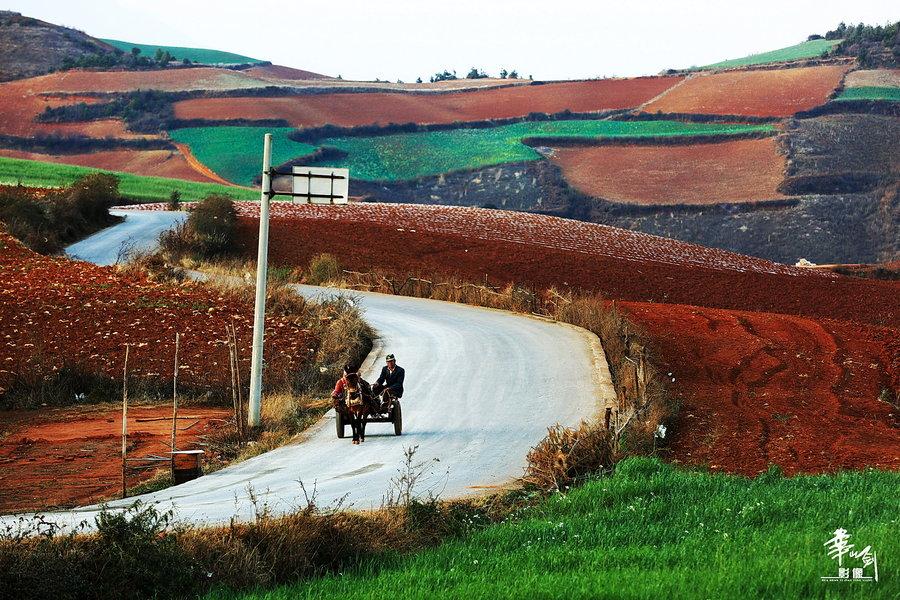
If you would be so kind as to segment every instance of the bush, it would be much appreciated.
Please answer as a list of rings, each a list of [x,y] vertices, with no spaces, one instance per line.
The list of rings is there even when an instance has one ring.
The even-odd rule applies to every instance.
[[[340,280],[342,273],[341,267],[335,255],[323,253],[315,256],[310,260],[306,282],[311,285],[323,285],[329,282]]]
[[[187,227],[194,239],[194,251],[204,257],[210,257],[226,254],[231,251],[234,243],[237,218],[233,200],[225,196],[217,195],[210,195],[196,205],[187,222]]]
[[[177,190],[173,190],[170,195],[167,205],[168,210],[173,211],[179,211],[181,208],[181,193]]]

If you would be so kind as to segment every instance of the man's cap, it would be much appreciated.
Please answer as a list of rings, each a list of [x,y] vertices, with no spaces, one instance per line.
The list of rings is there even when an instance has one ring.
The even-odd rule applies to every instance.
[[[396,360],[394,354],[388,354],[386,357],[386,362],[389,361],[394,361]]]

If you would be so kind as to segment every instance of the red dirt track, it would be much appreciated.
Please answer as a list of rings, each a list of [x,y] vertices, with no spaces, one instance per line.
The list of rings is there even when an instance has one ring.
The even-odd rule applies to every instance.
[[[532,112],[556,113],[568,109],[574,112],[589,112],[636,107],[681,81],[681,77],[647,77],[632,79],[618,79],[554,83],[442,94],[356,93],[262,98],[214,98],[185,100],[175,104],[175,116],[180,119],[285,119],[295,126],[318,126],[326,124],[353,126],[377,123],[444,123],[524,116]]]
[[[643,107],[644,112],[681,113],[786,117],[800,111],[807,110],[824,103],[831,92],[838,86],[849,67],[842,66],[819,66],[785,69],[732,71],[695,76]]]
[[[0,411],[0,513],[8,513],[85,505],[116,497],[121,493],[121,408],[80,406],[63,409],[46,409],[38,411]],[[170,450],[171,434],[171,407],[131,406],[128,417],[128,452],[130,458],[144,458],[152,455],[163,456]],[[231,417],[230,411],[199,407],[182,407],[180,415],[198,418],[179,419],[178,449],[195,448],[198,436],[209,433]],[[130,488],[152,477],[156,469],[131,469],[127,480]],[[129,466],[152,465],[165,469],[169,463],[134,462]],[[138,419],[159,418],[164,420],[145,422]]]
[[[270,231],[270,256],[273,264],[305,265],[314,254],[325,251],[337,255],[346,269],[363,270],[378,268],[399,276],[444,274],[500,284],[512,281],[536,286],[579,287],[600,292],[623,308],[649,333],[654,358],[675,378],[669,389],[682,403],[671,445],[673,461],[753,476],[775,463],[789,473],[814,473],[869,466],[900,469],[900,411],[878,398],[885,389],[900,394],[900,283],[841,277],[824,277],[813,272],[719,256],[715,268],[674,259],[695,247],[648,236],[637,236],[649,254],[639,261],[614,256],[628,245],[620,239],[604,247],[603,237],[615,237],[617,229],[599,228],[594,236],[581,235],[581,247],[575,251],[558,229],[584,233],[583,224],[533,215],[479,209],[363,204],[336,210],[275,204]],[[255,255],[257,221],[249,217],[252,207],[245,206],[240,235],[248,258]]]
[[[689,145],[569,147],[555,149],[552,160],[562,168],[564,177],[573,187],[588,195],[621,202],[650,205],[693,205],[731,202],[735,203],[784,198],[776,189],[783,179],[785,160],[778,152],[774,137]]]

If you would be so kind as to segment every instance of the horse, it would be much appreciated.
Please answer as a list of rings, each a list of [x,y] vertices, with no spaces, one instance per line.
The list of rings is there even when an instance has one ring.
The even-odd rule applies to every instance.
[[[368,417],[376,412],[373,405],[374,401],[371,386],[356,373],[348,373],[346,377],[347,382],[343,407],[346,416],[350,422],[353,435],[353,444],[359,444],[365,442],[365,430]]]

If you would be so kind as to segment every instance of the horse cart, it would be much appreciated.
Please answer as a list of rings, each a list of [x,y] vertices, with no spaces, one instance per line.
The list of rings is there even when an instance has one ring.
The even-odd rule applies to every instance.
[[[370,412],[365,416],[366,423],[393,423],[394,433],[398,437],[402,432],[402,407],[399,399],[385,395],[382,399],[376,412]],[[336,410],[336,419],[335,417],[337,437],[341,439],[345,437],[345,427],[350,423],[342,410]],[[386,410],[381,409],[386,406]]]

